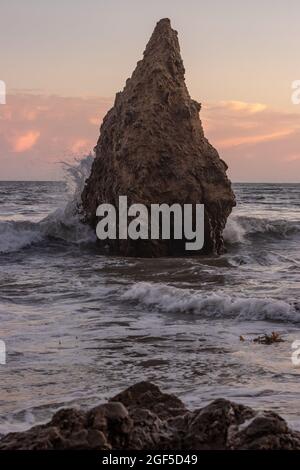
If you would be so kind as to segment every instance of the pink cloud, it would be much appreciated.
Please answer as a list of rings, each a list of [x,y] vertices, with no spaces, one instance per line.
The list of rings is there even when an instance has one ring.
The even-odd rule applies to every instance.
[[[300,141],[300,118],[299,111],[295,106],[295,112],[289,112],[272,109],[261,103],[229,102],[212,103],[203,107],[201,115],[205,133],[209,140],[218,150],[220,155],[229,165],[229,176],[236,181],[300,181],[300,160],[294,156],[299,155]]]
[[[113,103],[112,99],[96,97],[92,98],[70,98],[29,94],[24,93],[7,96],[7,105],[0,107],[0,179],[51,179],[62,178],[62,170],[59,164],[62,160],[71,162],[75,158],[92,150],[98,139],[100,126],[104,116]],[[236,181],[295,181],[300,179],[300,160],[299,156],[300,140],[300,119],[299,110],[295,108],[295,113],[274,110],[261,103],[247,103],[239,101],[209,103],[202,107],[201,116],[206,136],[218,150],[221,157],[229,164],[229,176]]]
[[[99,126],[99,120],[97,116],[93,116],[89,118],[89,122],[94,125]]]
[[[40,132],[38,131],[29,131],[22,135],[18,136],[13,144],[13,148],[14,152],[18,153],[25,152],[29,150],[35,145],[37,141],[40,136]]]
[[[234,111],[240,111],[252,114],[258,113],[263,111],[268,107],[264,104],[260,103],[250,103],[239,101],[223,101],[222,100],[221,105],[226,107]]]
[[[90,148],[90,144],[88,140],[84,139],[78,139],[73,143],[71,147],[71,151],[76,154],[77,153],[84,152],[88,152]]]
[[[233,137],[217,142],[217,146],[222,149],[226,148],[230,148],[247,144],[257,144],[263,142],[273,141],[289,135],[293,133],[293,130],[286,129],[288,130],[284,130],[266,134],[251,135],[247,136]]]
[[[0,107],[0,179],[56,179],[64,176],[59,162],[72,160],[92,150],[96,143],[99,135],[99,127],[104,116],[112,104],[112,100],[103,98],[67,98],[53,95],[53,96],[38,95],[27,93],[22,93],[7,96],[7,105]]]

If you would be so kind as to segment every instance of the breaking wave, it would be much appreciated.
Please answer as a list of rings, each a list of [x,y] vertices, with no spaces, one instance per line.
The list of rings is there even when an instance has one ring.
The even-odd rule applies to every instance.
[[[252,238],[263,237],[282,239],[287,238],[287,237],[300,234],[300,221],[287,220],[281,219],[275,220],[264,218],[243,216],[239,215],[240,216],[230,216],[224,231],[224,239],[228,244],[244,243],[251,240]]]
[[[92,163],[94,158],[91,153],[81,160],[76,161],[74,165],[63,163],[66,175],[66,181],[68,189],[67,204],[63,207],[57,209],[39,222],[21,221],[13,221],[9,220],[0,222],[0,253],[7,253],[14,252],[31,245],[43,242],[48,238],[53,238],[76,244],[95,242],[96,236],[89,226],[82,223],[80,219],[81,207],[81,195],[84,185],[86,179],[90,174]]]
[[[140,303],[145,306],[157,309],[164,312],[177,313],[189,313],[201,315],[205,318],[234,318],[238,320],[262,320],[284,322],[292,322],[296,323],[300,322],[300,311],[296,305],[291,305],[285,301],[268,298],[233,296],[220,292],[211,293],[196,291],[189,289],[183,289],[163,284],[154,284],[143,282],[133,284],[123,295],[123,299]]]
[[[16,251],[32,244],[42,241],[43,237],[42,233],[40,232],[38,224],[27,222],[5,221],[0,223],[0,253],[7,253],[11,252]]]

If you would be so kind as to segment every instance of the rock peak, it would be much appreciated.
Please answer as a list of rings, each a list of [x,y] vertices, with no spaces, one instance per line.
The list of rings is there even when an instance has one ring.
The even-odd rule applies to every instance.
[[[164,18],[157,22],[153,32],[147,45],[144,53],[144,57],[148,55],[154,56],[155,54],[155,59],[164,58],[172,56],[177,59],[181,60],[180,55],[180,50],[177,31],[172,29],[170,19]]]
[[[177,34],[177,32],[171,28],[171,22],[169,18],[163,18],[157,22],[152,34],[152,37],[158,35],[160,36],[165,35],[170,35],[174,33]]]
[[[159,28],[163,28],[172,29],[171,26],[171,22],[169,18],[161,18],[156,24],[154,31]]]

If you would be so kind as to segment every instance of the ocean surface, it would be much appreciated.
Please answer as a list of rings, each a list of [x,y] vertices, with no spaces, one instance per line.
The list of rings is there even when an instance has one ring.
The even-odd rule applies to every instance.
[[[49,419],[53,412],[63,406],[89,407],[102,401],[138,381],[149,380],[161,386],[164,391],[175,393],[191,407],[201,407],[217,397],[224,397],[260,409],[267,408],[277,411],[296,428],[300,430],[300,369],[291,362],[292,342],[300,337],[300,184],[234,184],[238,204],[229,219],[225,232],[228,253],[219,257],[208,257],[149,259],[128,259],[102,256],[95,246],[95,234],[87,227],[80,224],[74,210],[76,203],[65,182],[0,182],[0,339],[6,342],[7,364],[0,366],[0,434],[24,429]],[[254,343],[252,338],[273,331],[279,332],[285,341],[271,346]]]

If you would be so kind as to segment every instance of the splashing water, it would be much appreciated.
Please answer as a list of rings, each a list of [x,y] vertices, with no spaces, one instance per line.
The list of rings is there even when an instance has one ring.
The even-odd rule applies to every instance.
[[[66,177],[65,180],[68,188],[68,192],[71,196],[69,200],[65,209],[69,211],[77,213],[81,213],[82,209],[81,204],[81,195],[84,188],[85,183],[91,172],[91,168],[94,160],[94,155],[95,154],[91,153],[86,156],[79,158],[75,159],[74,163],[70,164],[66,162],[62,162]]]
[[[81,218],[82,214],[81,201],[81,194],[86,180],[90,173],[94,155],[91,153],[81,159],[78,159],[72,164],[62,162],[65,173],[65,182],[67,189],[67,193],[63,193],[64,201],[62,205],[45,217],[38,221],[28,220],[16,220],[12,217],[0,221],[0,254],[13,252],[37,243],[41,243],[50,238],[61,240],[72,243],[87,243],[96,241],[96,236],[89,226],[82,223]]]

